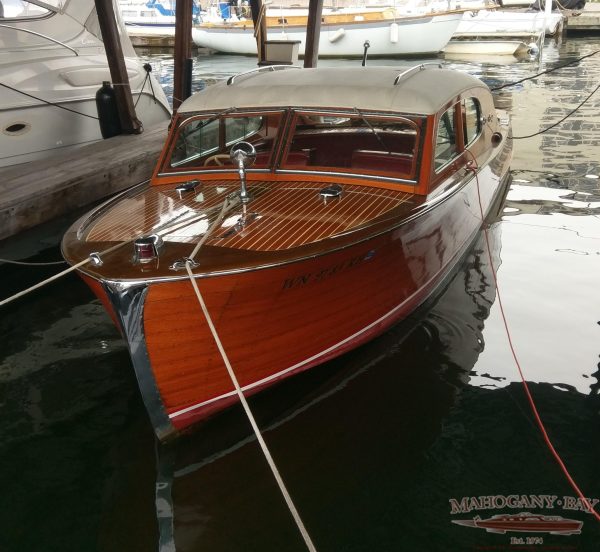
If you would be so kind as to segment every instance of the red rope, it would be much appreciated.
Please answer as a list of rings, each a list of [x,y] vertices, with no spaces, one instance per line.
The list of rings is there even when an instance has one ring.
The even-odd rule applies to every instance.
[[[484,232],[490,264],[495,285],[500,311],[513,358],[518,369],[527,398],[535,419],[547,446],[571,486],[588,510],[600,522],[600,515],[593,507],[589,501],[583,494],[579,487],[570,474],[565,464],[552,443],[535,404],[516,353],[507,321],[502,301],[496,273],[493,262],[487,228],[484,225]],[[479,205],[483,224],[484,218],[476,162],[474,158],[467,166],[467,170],[472,171],[476,179]]]

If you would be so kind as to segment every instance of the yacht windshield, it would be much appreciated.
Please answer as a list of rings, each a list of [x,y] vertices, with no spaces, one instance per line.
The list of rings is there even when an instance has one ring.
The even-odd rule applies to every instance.
[[[26,0],[0,0],[0,19],[7,20],[44,17],[52,13],[48,8]],[[42,3],[52,6],[52,2],[51,1]]]
[[[256,148],[257,156],[253,169],[269,168],[273,160],[274,146],[282,118],[282,112],[241,113],[237,112],[218,115],[210,114],[195,116],[184,121],[178,129],[168,165],[171,168],[185,168],[186,170],[199,168],[210,169],[231,169],[232,165],[229,155],[232,146],[241,140],[249,142]]]

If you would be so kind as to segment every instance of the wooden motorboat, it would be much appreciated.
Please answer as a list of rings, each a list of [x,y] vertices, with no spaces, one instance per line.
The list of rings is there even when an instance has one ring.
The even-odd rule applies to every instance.
[[[512,532],[546,532],[552,534],[567,535],[580,534],[583,522],[577,520],[564,518],[561,516],[549,516],[534,514],[527,512],[522,512],[518,514],[501,514],[492,516],[486,519],[482,519],[478,516],[471,520],[453,520],[452,522],[459,525],[486,529],[487,532],[501,533]]]
[[[352,67],[324,68],[264,67],[202,90],[181,105],[150,183],[117,197],[76,222],[63,238],[63,254],[70,264],[85,262],[78,271],[104,304],[128,342],[141,391],[157,435],[164,440],[238,400],[192,283],[193,279],[205,301],[207,311],[244,393],[250,394],[343,353],[373,338],[415,309],[448,277],[471,245],[486,216],[496,208],[508,182],[512,145],[508,116],[495,109],[489,88],[474,76],[436,66],[422,65],[401,72],[391,67]]]

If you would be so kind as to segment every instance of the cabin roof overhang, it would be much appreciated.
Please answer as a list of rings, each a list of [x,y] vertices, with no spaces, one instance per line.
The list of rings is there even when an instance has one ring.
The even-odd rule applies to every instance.
[[[440,68],[427,68],[407,71],[391,67],[352,67],[299,69],[291,67],[285,70],[255,71],[229,80],[209,87],[186,100],[179,109],[180,115],[201,111],[223,110],[232,108],[249,109],[259,106],[266,108],[278,108],[282,106],[301,106],[306,108],[378,111],[420,115],[435,114],[452,99],[468,89],[479,88],[489,90],[483,82],[472,76],[462,72]]]

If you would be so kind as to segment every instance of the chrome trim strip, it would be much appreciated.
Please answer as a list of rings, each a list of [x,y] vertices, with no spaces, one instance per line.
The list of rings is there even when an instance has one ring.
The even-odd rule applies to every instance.
[[[303,170],[277,169],[274,174],[297,174],[317,176],[327,176],[346,177],[355,178],[361,180],[369,180],[384,181],[392,183],[407,183],[411,185],[416,185],[417,181],[413,180],[388,177],[377,175],[367,175],[359,173],[352,173],[327,171]]]
[[[230,167],[226,169],[210,169],[204,168],[195,170],[191,170],[179,173],[167,172],[161,172],[157,174],[157,177],[171,177],[175,176],[196,175],[204,175],[227,174],[234,173],[238,171],[234,167]],[[250,174],[269,174],[272,172],[271,169],[249,169],[247,172]],[[204,179],[202,182],[206,182]]]
[[[239,73],[230,77],[226,82],[227,86],[234,84],[236,78],[240,77],[249,76],[262,72],[268,71],[272,71],[288,69],[302,69],[302,67],[293,65],[284,65],[280,64],[278,65],[274,65],[262,66],[245,72]]]
[[[398,84],[400,80],[422,70],[424,70],[429,66],[434,65],[441,69],[443,66],[441,62],[427,62],[412,67],[402,72],[397,75],[394,81],[394,85]]]
[[[143,310],[148,287],[144,285],[130,286],[116,286],[104,281],[102,284],[118,317],[122,332],[125,337],[142,397],[158,439],[163,440],[176,432],[171,423],[163,403],[153,374],[146,344],[143,326]]]

